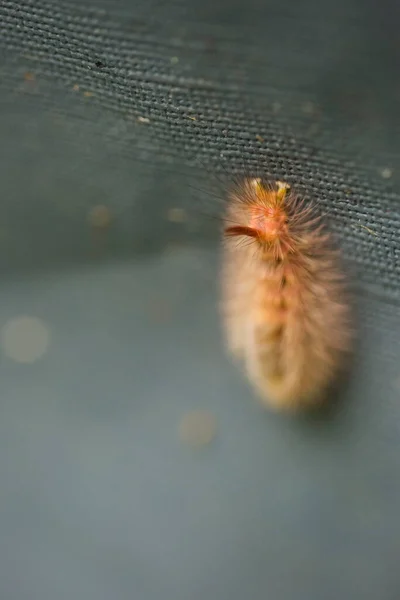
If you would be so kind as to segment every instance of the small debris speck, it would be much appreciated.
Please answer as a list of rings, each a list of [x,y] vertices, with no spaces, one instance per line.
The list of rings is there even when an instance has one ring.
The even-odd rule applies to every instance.
[[[24,316],[15,317],[7,321],[1,332],[1,346],[5,355],[17,362],[22,363],[34,363],[46,353],[50,342],[50,331],[46,324],[40,319],[32,316]]]
[[[178,255],[186,251],[187,249],[187,245],[181,242],[180,243],[175,241],[173,242],[168,242],[164,248],[164,252],[166,256],[171,256]]]
[[[89,91],[86,91],[83,93],[84,97],[88,98],[93,96],[93,93]]]
[[[189,119],[193,121],[197,121],[197,118],[194,116],[188,116],[188,120]]]
[[[370,228],[364,225],[362,225],[360,226],[364,229],[370,234],[376,237],[378,237],[378,234]]]
[[[150,119],[146,117],[139,116],[137,119],[138,122],[143,123],[145,124],[150,123]]]
[[[95,66],[98,68],[104,68],[105,66],[105,64],[101,61],[99,60],[95,62]]]
[[[359,227],[360,227],[366,231],[371,235],[376,236],[374,237],[379,237],[377,233],[373,230],[367,226],[361,223],[359,219]]]
[[[74,84],[73,88],[71,89],[75,92],[78,92],[80,88],[78,84]]]
[[[167,219],[172,222],[179,223],[183,223],[186,219],[186,214],[183,208],[170,208],[168,211],[167,215]]]
[[[34,80],[36,79],[34,74],[30,72],[26,72],[24,75],[24,77],[25,81],[32,82],[36,81]]]
[[[381,174],[382,178],[387,179],[391,178],[393,173],[392,174],[392,170],[389,168],[385,168],[381,170]]]
[[[147,309],[148,316],[151,323],[156,324],[163,324],[168,322],[171,318],[172,311],[168,303],[162,300],[157,300],[150,304]]]
[[[170,60],[171,64],[177,64],[179,62],[179,58],[176,56],[172,56]]]
[[[106,228],[110,225],[111,221],[111,214],[109,210],[106,206],[102,205],[97,205],[92,208],[89,213],[88,218],[89,224],[93,227],[98,229],[102,229]]]
[[[255,139],[261,143],[264,142],[264,138],[262,136],[258,135],[254,136],[257,138]]]
[[[179,425],[179,436],[182,442],[193,447],[200,447],[205,446],[211,443],[215,437],[217,428],[216,419],[213,414],[207,411],[191,411],[183,416]]]
[[[313,115],[315,112],[315,107],[314,103],[310,101],[307,101],[303,103],[302,108],[302,112],[308,115]]]
[[[308,133],[310,136],[314,136],[319,132],[320,126],[317,122],[313,122],[310,126],[308,132]]]

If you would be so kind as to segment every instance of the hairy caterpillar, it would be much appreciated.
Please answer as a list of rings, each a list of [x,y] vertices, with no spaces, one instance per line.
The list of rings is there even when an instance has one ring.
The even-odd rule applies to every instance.
[[[267,183],[258,178],[246,180],[232,190],[224,219],[224,241],[222,271],[222,308],[226,340],[229,351],[243,362],[248,378],[262,401],[275,408],[293,410],[318,404],[324,400],[329,389],[346,363],[352,344],[350,305],[347,298],[345,280],[340,267],[338,252],[332,248],[330,236],[313,206],[307,204],[290,190],[290,185],[281,182]]]

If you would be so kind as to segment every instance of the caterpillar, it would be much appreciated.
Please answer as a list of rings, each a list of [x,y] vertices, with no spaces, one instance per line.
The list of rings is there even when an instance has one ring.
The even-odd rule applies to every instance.
[[[292,411],[322,404],[340,373],[346,366],[353,343],[352,318],[345,277],[341,267],[339,253],[332,243],[332,238],[315,207],[293,192],[288,184],[280,181],[266,182],[259,178],[251,178],[234,186],[229,196],[224,218],[221,290],[221,306],[227,349],[234,358],[242,363],[248,378],[261,402],[275,409]]]

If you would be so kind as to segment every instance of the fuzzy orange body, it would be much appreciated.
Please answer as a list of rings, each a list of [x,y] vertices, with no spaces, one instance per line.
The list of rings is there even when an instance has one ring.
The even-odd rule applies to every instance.
[[[225,237],[222,285],[222,303],[227,343],[230,351],[243,361],[248,377],[263,401],[276,408],[293,409],[321,402],[346,361],[352,342],[350,311],[337,253],[330,247],[330,239],[311,206],[307,206],[289,191],[289,186],[281,183],[265,186],[257,178],[246,181],[231,194],[225,221]]]

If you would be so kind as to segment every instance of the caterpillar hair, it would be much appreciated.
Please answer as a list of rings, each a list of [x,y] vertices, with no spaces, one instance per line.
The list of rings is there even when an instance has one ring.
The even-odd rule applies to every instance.
[[[243,363],[247,376],[262,402],[277,409],[292,410],[314,406],[322,402],[342,370],[346,367],[353,339],[350,304],[348,299],[346,280],[340,264],[340,257],[332,242],[332,238],[315,207],[299,197],[283,182],[266,182],[254,177],[236,185],[230,194],[224,221],[224,237],[221,284],[222,310],[227,347],[231,354]]]

